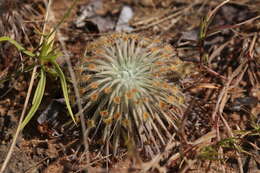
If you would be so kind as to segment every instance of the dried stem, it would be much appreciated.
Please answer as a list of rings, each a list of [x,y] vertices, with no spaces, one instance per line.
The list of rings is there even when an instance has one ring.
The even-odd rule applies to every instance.
[[[37,66],[36,65],[33,69],[33,70],[29,86],[27,93],[26,99],[24,104],[23,109],[21,116],[19,120],[19,123],[16,132],[14,136],[13,141],[8,152],[5,160],[1,168],[0,173],[4,173],[5,170],[9,161],[10,160],[15,146],[17,141],[17,139],[20,133],[21,129],[22,128],[20,128],[26,112],[26,109],[28,105],[32,90],[32,88],[34,83],[35,77],[36,76]],[[45,21],[47,21],[49,16],[49,11],[52,1],[53,0],[50,0],[48,4],[47,11],[45,17]],[[43,29],[43,33],[45,32],[46,24],[48,22],[46,22]],[[43,40],[43,36],[42,35],[41,40],[39,45],[41,45],[41,44]]]

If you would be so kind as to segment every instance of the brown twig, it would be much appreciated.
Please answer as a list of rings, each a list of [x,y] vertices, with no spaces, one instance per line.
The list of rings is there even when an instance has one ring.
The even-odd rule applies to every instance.
[[[57,27],[57,33],[59,41],[62,47],[63,52],[65,56],[64,56],[67,66],[68,64],[68,69],[70,74],[73,86],[74,92],[76,96],[76,102],[78,107],[81,124],[82,132],[83,136],[83,140],[86,154],[87,166],[88,168],[89,164],[89,153],[88,155],[89,150],[89,146],[87,138],[88,138],[85,132],[86,132],[86,127],[85,120],[83,112],[82,102],[79,91],[78,86],[78,84],[75,73],[72,67],[69,54],[66,48],[66,46],[62,38],[63,38],[62,34],[61,33]]]
[[[27,93],[27,94],[23,108],[23,110],[21,116],[19,120],[19,123],[11,145],[5,160],[1,168],[0,173],[4,173],[5,170],[9,161],[10,160],[15,146],[17,141],[17,139],[20,133],[21,128],[20,128],[26,112],[27,106],[29,102],[30,97],[36,74],[37,68],[37,66],[36,65],[33,69],[33,70],[29,86]],[[50,0],[48,4],[47,11],[45,17],[45,21],[47,21],[49,16],[49,10],[52,3],[52,0]],[[45,23],[43,30],[43,33],[45,33],[46,25]],[[43,40],[43,36],[42,35],[40,42],[40,46]]]
[[[76,76],[72,67],[69,54],[66,49],[64,41],[61,39],[62,37],[60,32],[58,30],[57,34],[59,38],[59,42],[61,43],[63,51],[65,55],[65,60],[68,66],[69,71],[72,81],[74,91],[76,96],[78,109],[79,109],[79,113],[81,124],[82,132],[83,136],[83,140],[85,149],[85,152],[87,152],[86,158],[87,160],[87,166],[89,163],[89,153],[88,155],[89,146],[86,133],[85,134],[86,130],[85,119],[84,117],[82,103],[78,88],[77,85],[78,87]]]
[[[13,141],[11,145],[7,155],[3,164],[1,168],[0,173],[4,173],[5,170],[9,161],[10,160],[15,146],[17,141],[17,139],[20,133],[21,128],[20,127],[24,118],[26,111],[27,106],[29,102],[30,97],[36,74],[37,66],[35,66],[33,70],[31,78],[29,87],[28,89],[26,98],[23,109],[21,116],[19,120],[19,123],[15,134],[13,138]]]
[[[157,25],[170,19],[178,16],[182,14],[184,12],[182,11],[187,11],[192,8],[195,4],[193,4],[189,6],[174,13],[172,13],[169,15],[163,18],[153,22],[142,27],[137,28],[132,31],[133,32],[137,32],[139,31],[148,29],[152,27],[153,26]]]

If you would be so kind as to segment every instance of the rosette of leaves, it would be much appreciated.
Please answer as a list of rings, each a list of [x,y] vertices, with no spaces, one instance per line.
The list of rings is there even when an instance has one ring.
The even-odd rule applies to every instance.
[[[102,37],[88,45],[86,51],[85,56],[82,60],[79,69],[80,89],[84,103],[84,110],[87,116],[87,130],[92,139],[101,143],[104,148],[108,152],[112,150],[115,155],[119,147],[124,145],[129,146],[133,146],[143,149],[149,155],[159,152],[166,144],[173,135],[177,128],[176,123],[181,116],[183,108],[185,107],[184,100],[184,96],[179,87],[169,79],[169,74],[175,71],[177,71],[182,61],[176,57],[174,49],[169,44],[164,44],[159,40],[153,40],[148,38],[144,38],[136,34],[124,34],[120,33]]]

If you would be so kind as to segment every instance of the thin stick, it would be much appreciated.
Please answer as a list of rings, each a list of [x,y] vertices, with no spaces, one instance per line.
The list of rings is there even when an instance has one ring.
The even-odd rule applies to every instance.
[[[24,118],[26,111],[27,106],[28,104],[32,89],[36,73],[37,67],[36,65],[33,70],[33,72],[31,78],[30,83],[27,94],[25,102],[22,113],[20,118],[18,127],[17,128],[16,132],[14,136],[13,141],[11,145],[5,160],[1,168],[0,173],[4,173],[4,171],[6,168],[8,163],[11,158],[13,151],[17,141],[18,136],[20,132],[20,127]]]
[[[181,10],[176,12],[172,14],[170,14],[170,15],[163,18],[159,20],[146,25],[145,26],[134,29],[132,32],[136,32],[150,28],[153,26],[157,25],[172,18],[176,17],[182,14],[184,12],[182,11],[187,11],[192,8],[195,4],[195,3],[187,7],[182,9],[179,9]]]
[[[10,161],[13,151],[17,141],[17,139],[20,133],[21,128],[20,128],[26,112],[27,105],[28,105],[34,82],[35,76],[36,76],[37,66],[34,66],[32,74],[30,81],[29,87],[27,93],[27,94],[23,108],[23,110],[21,116],[19,120],[19,123],[16,132],[14,136],[13,141],[8,152],[5,160],[1,168],[0,173],[4,173],[5,170],[9,161]],[[45,18],[45,21],[47,21],[49,15],[48,11],[49,11],[52,0],[50,0],[48,4],[47,10]],[[42,35],[40,42],[40,46],[43,40],[43,36]],[[45,32],[46,24],[45,24],[43,29],[43,33]]]
[[[77,86],[78,86],[77,80],[73,69],[72,66],[70,59],[70,57],[66,49],[64,41],[61,40],[62,36],[58,29],[57,34],[59,38],[59,41],[61,44],[63,51],[65,55],[65,60],[68,66],[69,71],[72,81],[74,91],[76,96],[77,104],[79,110],[79,114],[80,118],[82,131],[84,144],[85,148],[85,152],[89,152],[88,151],[89,149],[89,145],[87,140],[86,129],[85,120],[83,112],[82,101],[80,95],[79,90]],[[89,154],[87,153],[86,156],[86,160],[88,166],[89,164]]]
[[[73,86],[74,91],[76,96],[76,100],[79,111],[79,113],[81,124],[82,131],[83,137],[83,139],[86,155],[87,168],[89,165],[89,161],[90,163],[89,156],[88,152],[89,150],[89,146],[87,138],[86,129],[85,119],[84,116],[83,111],[82,102],[79,91],[78,87],[77,87],[78,85],[75,73],[72,67],[69,54],[67,50],[66,51],[66,46],[62,38],[63,38],[62,34],[60,32],[58,27],[57,27],[53,30],[57,30],[57,35],[63,51],[65,60],[68,66],[68,68],[71,78]],[[70,7],[68,12],[67,12],[62,20],[62,22],[64,21],[67,16],[71,13],[71,11],[76,5],[78,1],[79,0],[74,0],[72,6]],[[60,25],[61,23],[57,24]],[[55,17],[54,14],[53,17]]]

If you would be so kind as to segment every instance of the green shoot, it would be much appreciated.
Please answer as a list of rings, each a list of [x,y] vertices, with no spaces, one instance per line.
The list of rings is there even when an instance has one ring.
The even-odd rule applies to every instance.
[[[34,57],[39,60],[40,64],[39,63],[40,69],[40,79],[37,85],[37,86],[32,103],[32,106],[29,111],[27,115],[23,121],[19,129],[23,129],[25,127],[35,114],[39,107],[43,97],[45,89],[46,81],[46,74],[57,75],[60,80],[61,85],[65,101],[69,114],[74,122],[75,124],[76,122],[70,104],[67,85],[65,76],[59,65],[57,64],[56,60],[61,54],[53,49],[53,45],[54,41],[52,38],[54,37],[53,35],[49,35],[47,36],[42,36],[44,37],[43,42],[35,54],[30,51],[27,50],[17,42],[14,40],[8,37],[0,37],[0,42],[3,41],[7,41],[14,45],[18,50],[19,51],[31,57]],[[53,66],[47,68],[46,64],[50,64],[49,63]]]

